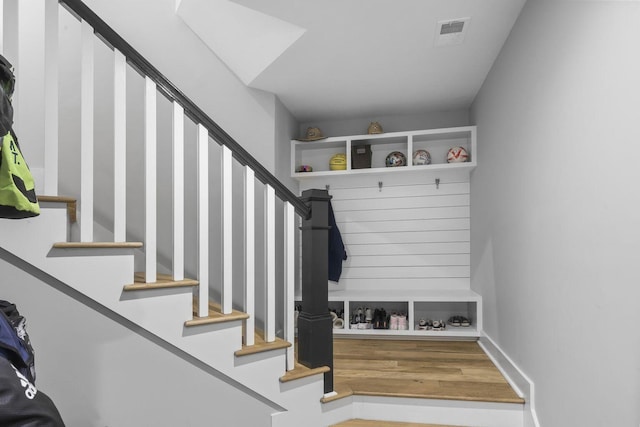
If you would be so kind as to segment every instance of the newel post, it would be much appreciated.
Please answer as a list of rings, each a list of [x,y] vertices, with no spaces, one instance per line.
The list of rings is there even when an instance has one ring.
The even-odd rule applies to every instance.
[[[302,227],[302,309],[298,317],[298,361],[305,366],[312,368],[328,366],[331,370],[324,374],[324,393],[333,393],[333,340],[332,319],[328,309],[328,243],[329,231],[328,208],[331,197],[326,190],[311,189],[303,192],[301,199],[310,209],[310,217],[303,220]]]

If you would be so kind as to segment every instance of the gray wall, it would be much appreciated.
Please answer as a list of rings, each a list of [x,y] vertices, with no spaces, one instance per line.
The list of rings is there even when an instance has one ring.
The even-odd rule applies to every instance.
[[[633,164],[640,156],[639,132],[640,66],[640,2],[584,2],[528,1],[471,110],[471,122],[478,125],[478,166],[472,176],[472,287],[483,295],[486,332],[534,382],[537,411],[541,426],[638,426],[640,417],[640,341],[637,326],[640,322],[640,271],[636,268],[640,242],[639,197],[640,169]]]
[[[90,427],[115,426],[122,427],[153,426],[164,427],[216,425],[239,426],[270,426],[273,408],[239,389],[225,377],[218,377],[215,372],[163,348],[161,344],[130,329],[127,324],[112,320],[107,312],[89,301],[85,301],[89,306],[76,302],[74,293],[55,281],[43,282],[44,277],[35,277],[12,264],[13,258],[0,251],[0,269],[3,279],[0,285],[0,298],[15,302],[19,310],[27,319],[27,328],[36,352],[37,388],[53,398],[68,427]]]
[[[358,135],[367,134],[368,127],[370,123],[376,121],[380,123],[384,132],[389,132],[419,130],[437,128],[464,126],[469,125],[469,114],[467,110],[456,110],[452,111],[441,111],[419,112],[412,114],[390,114],[382,116],[370,117],[352,117],[341,120],[320,121],[301,123],[299,127],[300,136],[304,136],[308,127],[319,127],[325,136],[337,136]]]
[[[85,3],[179,88],[269,170],[274,171],[274,123],[275,95],[248,88],[219,60],[175,13],[175,0],[140,0],[133,2],[122,0],[107,1],[89,0]]]

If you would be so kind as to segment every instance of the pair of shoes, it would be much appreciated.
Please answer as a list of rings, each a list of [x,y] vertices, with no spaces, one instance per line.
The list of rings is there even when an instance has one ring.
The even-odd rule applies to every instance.
[[[432,320],[428,319],[421,318],[418,323],[418,325],[417,329],[420,330],[430,330],[433,328],[433,324]]]
[[[388,329],[389,325],[388,324],[388,318],[386,312],[384,308],[379,308],[381,309],[376,308],[374,311],[373,318],[373,328],[376,329]]]
[[[432,325],[433,325],[432,328],[433,331],[440,331],[444,330],[446,326],[443,320],[433,320]]]
[[[462,316],[453,316],[449,318],[448,323],[450,325],[456,327],[461,327],[459,326],[465,327],[469,327],[471,323],[466,317]]]
[[[370,308],[366,307],[366,308],[359,307],[354,310],[351,318],[350,327],[352,329],[371,329],[373,326],[373,312]]]
[[[408,329],[407,318],[405,314],[403,314],[393,313],[390,317],[390,329],[395,330],[406,330]]]

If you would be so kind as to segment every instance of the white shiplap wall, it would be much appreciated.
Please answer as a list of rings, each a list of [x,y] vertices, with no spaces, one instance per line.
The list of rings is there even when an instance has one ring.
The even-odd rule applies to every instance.
[[[301,184],[302,189],[313,188],[325,188],[328,184],[336,219],[349,257],[343,264],[343,271],[339,283],[330,282],[330,291],[367,291],[444,290],[469,289],[470,267],[470,188],[468,175],[450,178],[443,177],[437,187],[433,177],[420,174],[402,172],[397,174],[369,175],[362,176],[346,175],[321,179],[304,180]]]

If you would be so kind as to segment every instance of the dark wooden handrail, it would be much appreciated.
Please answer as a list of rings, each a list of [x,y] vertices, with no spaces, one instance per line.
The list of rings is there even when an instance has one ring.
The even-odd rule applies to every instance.
[[[227,146],[232,152],[235,159],[243,165],[247,165],[252,168],[256,176],[262,183],[271,185],[274,189],[279,198],[292,204],[298,214],[304,218],[308,216],[309,212],[308,207],[278,179],[272,174],[182,92],[108,25],[80,0],[58,0],[63,5],[78,18],[85,21],[93,27],[94,31],[102,40],[113,48],[117,49],[127,58],[127,62],[142,74],[152,79],[162,93],[170,99],[177,101],[184,109],[186,115],[196,123],[202,124],[207,130],[210,136],[219,144]]]

